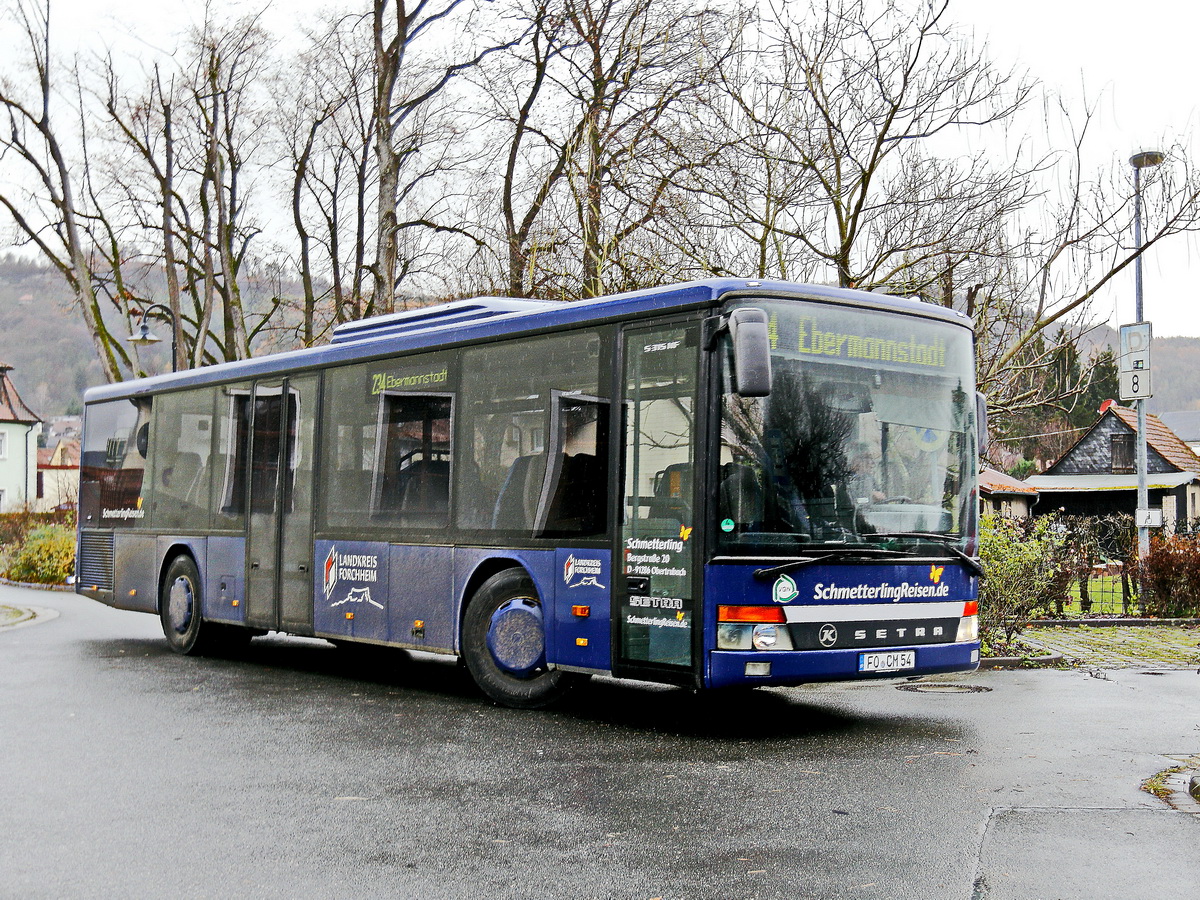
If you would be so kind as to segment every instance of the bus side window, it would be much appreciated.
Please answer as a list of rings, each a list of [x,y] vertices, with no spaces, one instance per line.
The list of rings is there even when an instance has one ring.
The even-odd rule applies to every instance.
[[[450,496],[463,488],[450,483],[459,476],[451,471],[451,424],[455,415],[457,368],[454,354],[420,354],[332,368],[325,373],[320,461],[321,476],[317,484],[317,529],[349,529],[359,533],[368,519],[375,528],[442,529],[448,524]]]
[[[250,440],[250,408],[251,384],[223,386],[217,398],[217,429],[213,467],[214,472],[212,501],[218,527],[241,529],[244,524],[247,458]]]
[[[612,332],[584,329],[469,348],[462,353],[462,423],[459,435],[458,465],[464,474],[455,491],[457,524],[464,529],[497,531],[526,538],[600,537],[607,531],[607,505],[609,402],[599,396],[612,368]]]
[[[378,443],[381,454],[377,472],[375,506],[376,513],[396,520],[403,525],[444,526],[448,517],[450,488],[450,462],[451,398],[443,395],[384,393],[381,397],[380,425],[381,439]]]
[[[149,422],[152,408],[151,399],[118,400],[89,405],[86,411],[87,424],[80,462],[80,521],[85,527],[128,528],[145,524],[143,506],[151,485],[145,473],[149,448]]]
[[[553,396],[550,459],[553,465],[547,474],[538,511],[537,523],[539,536],[593,536],[606,532],[609,402],[601,399],[555,392]]]
[[[154,497],[153,510],[155,527],[165,529],[202,529],[210,526],[210,483],[213,436],[213,399],[211,391],[205,389],[165,394],[159,397],[155,409]]]

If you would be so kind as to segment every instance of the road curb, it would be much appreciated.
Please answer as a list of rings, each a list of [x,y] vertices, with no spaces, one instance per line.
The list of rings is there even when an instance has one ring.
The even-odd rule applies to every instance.
[[[1200,625],[1200,618],[1112,618],[1110,619],[1048,619],[1032,620],[1026,623],[1026,628],[1059,627],[1112,627]]]
[[[0,577],[0,584],[8,586],[47,591],[61,591],[63,592],[74,591],[75,586],[71,584],[52,585],[50,584],[21,582],[2,577]]]
[[[59,616],[59,611],[49,608],[23,606],[19,607],[6,605],[6,607],[27,614],[17,620],[0,626],[0,632],[23,627],[49,621]]]
[[[1026,664],[1045,665],[1052,665],[1062,662],[1064,658],[1063,654],[1055,652],[1038,656],[994,657],[980,658],[979,669],[1005,668],[1017,668]]]

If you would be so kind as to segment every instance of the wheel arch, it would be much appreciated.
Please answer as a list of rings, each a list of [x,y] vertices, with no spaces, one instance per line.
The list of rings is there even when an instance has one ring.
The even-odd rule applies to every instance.
[[[500,557],[491,557],[480,562],[468,577],[459,596],[455,642],[455,651],[461,655],[463,626],[468,607],[482,585],[495,575],[511,569],[522,570],[537,585],[529,567],[520,560],[512,557],[502,556]]]
[[[177,540],[169,543],[163,551],[158,571],[156,600],[155,604],[156,612],[161,613],[167,574],[173,563],[181,556],[188,556],[196,568],[199,579],[199,587],[201,602],[201,612],[203,616],[206,592],[206,574],[200,558],[193,546],[185,541]]]

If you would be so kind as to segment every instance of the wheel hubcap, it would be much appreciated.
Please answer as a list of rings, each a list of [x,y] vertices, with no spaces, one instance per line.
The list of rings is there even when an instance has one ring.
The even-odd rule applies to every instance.
[[[194,595],[190,580],[184,577],[179,577],[172,584],[169,595],[168,611],[169,619],[175,631],[180,634],[185,634],[192,620]]]
[[[528,598],[514,598],[501,605],[492,615],[487,635],[488,648],[495,662],[503,671],[518,677],[528,677],[539,667],[545,665],[545,641],[542,611],[540,605]]]

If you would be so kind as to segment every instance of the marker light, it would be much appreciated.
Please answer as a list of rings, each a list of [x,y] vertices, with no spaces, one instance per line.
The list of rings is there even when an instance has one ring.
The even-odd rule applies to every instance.
[[[776,606],[743,606],[721,605],[718,609],[718,622],[735,622],[785,624],[786,620],[783,608]]]

